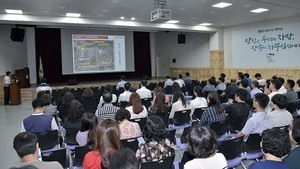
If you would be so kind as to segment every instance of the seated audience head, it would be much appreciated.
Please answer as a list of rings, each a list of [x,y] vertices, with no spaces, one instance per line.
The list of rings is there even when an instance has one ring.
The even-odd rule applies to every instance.
[[[62,104],[65,106],[69,107],[72,101],[76,99],[75,98],[74,95],[70,92],[66,92],[64,96],[63,97]]]
[[[61,94],[62,98],[65,94],[65,93],[70,92],[70,89],[68,87],[64,87],[61,92]]]
[[[219,77],[218,79],[220,84],[225,82],[225,81],[224,77]]]
[[[161,86],[156,86],[158,87],[155,87],[154,93],[155,95],[160,92],[160,93],[164,93],[164,91]]]
[[[87,145],[93,145],[94,143],[94,138],[96,130],[98,123],[98,118],[94,115],[96,114],[90,113],[84,113],[81,119],[81,126],[80,130],[81,132],[88,131]]]
[[[247,79],[248,78],[250,77],[249,73],[244,73],[244,75]]]
[[[166,76],[165,79],[170,79],[170,76]]]
[[[243,88],[247,88],[248,84],[248,80],[246,79],[242,79],[240,83],[240,87]]]
[[[278,158],[281,158],[286,155],[290,152],[291,146],[288,134],[283,130],[273,128],[275,129],[268,129],[264,131],[263,131],[262,135],[261,148],[264,154],[266,155],[270,155],[274,156]]]
[[[285,84],[285,88],[289,90],[292,90],[293,89],[295,85],[295,81],[291,79],[288,79]]]
[[[275,80],[271,80],[269,88],[273,91],[271,92],[274,92],[280,89],[282,85],[281,81],[277,80],[279,79],[273,79]]]
[[[191,75],[189,74],[191,73],[187,72],[185,73],[186,77],[189,77]]]
[[[100,152],[102,158],[102,162],[101,164],[102,168],[108,168],[109,166],[109,162],[112,154],[112,150],[116,151],[121,149],[122,147],[121,143],[120,142],[120,131],[118,123],[116,121],[109,119],[105,119],[99,123],[96,130],[95,141],[93,148],[93,150],[96,150]]]
[[[80,118],[81,120],[83,113],[84,115],[84,108],[80,102],[76,100],[73,100],[70,105],[69,112],[67,116],[67,120],[71,122],[76,122],[80,121]]]
[[[43,99],[38,98],[40,99],[34,99],[32,102],[32,107],[34,112],[40,112],[38,113],[44,112],[45,107],[45,103],[41,100]]]
[[[47,81],[48,80],[44,77],[42,77],[40,82],[42,83],[46,83]]]
[[[178,101],[180,99],[182,103],[183,106],[186,107],[186,103],[185,98],[182,92],[180,91],[181,92],[176,92],[174,93],[172,103],[174,103]]]
[[[172,81],[174,81],[178,79],[176,77],[172,77]]]
[[[207,158],[214,154],[216,150],[217,146],[216,134],[210,129],[206,127],[200,125],[196,125],[192,127],[188,135],[187,134],[188,146],[188,151],[189,153],[197,158]]]
[[[125,75],[121,75],[120,79],[123,81],[125,80]]]
[[[244,74],[241,72],[239,72],[238,75],[238,79],[240,80],[244,79]]]
[[[254,76],[257,80],[261,79],[262,75],[260,73],[256,73]]]
[[[168,132],[167,133],[166,127],[164,122],[159,116],[153,115],[147,118],[145,125],[142,130],[144,135],[145,141],[147,142],[154,141],[158,141],[163,140],[166,136]]]
[[[135,153],[130,149],[128,148],[124,148],[120,150],[119,150],[116,152],[114,154],[111,158],[110,160],[109,169],[140,169],[140,164],[136,157]]]
[[[106,103],[111,103],[112,101],[112,93],[108,91],[105,91],[102,96],[103,97],[103,101]]]
[[[207,97],[208,107],[213,106],[215,106],[216,113],[222,113],[223,109],[221,105],[219,95],[215,92],[209,92]]]
[[[141,80],[141,85],[145,87],[146,85],[147,87],[147,81],[148,80],[145,79]]]
[[[115,115],[115,119],[117,122],[121,122],[126,119],[126,120],[130,120],[131,116],[130,112],[126,109],[122,108],[120,109],[119,109]]]
[[[196,86],[195,86],[193,90],[194,90],[194,95],[197,97],[203,97],[202,92],[202,88],[198,85]]]
[[[226,75],[225,73],[222,73],[219,75],[225,79]]]
[[[277,107],[280,109],[284,109],[286,108],[288,104],[288,100],[287,97],[281,94],[277,94],[273,96],[271,100],[273,105],[274,109],[277,109]]]
[[[231,84],[236,84],[236,79],[234,78],[231,79]]]
[[[278,79],[281,83],[283,85],[285,83],[285,79],[281,77],[278,77]]]
[[[180,86],[177,82],[174,82],[172,85],[172,94],[176,93],[177,92],[182,92]]]
[[[47,92],[43,91],[39,91],[37,94],[37,98],[40,98]]]
[[[273,75],[271,79],[272,80],[278,79],[278,77],[274,75]]]
[[[258,93],[254,95],[253,102],[253,107],[256,109],[261,108],[259,109],[264,109],[266,108],[268,104],[270,99],[269,98],[266,94],[260,93]]]
[[[131,84],[128,82],[124,84],[124,89],[127,91],[129,91],[130,87],[131,89]]]
[[[209,78],[207,82],[212,85],[216,84],[215,83],[215,82],[214,78],[210,78],[210,80]]]
[[[296,83],[298,84],[298,87],[300,87],[300,79],[298,79]]]
[[[108,84],[104,87],[105,91],[107,91],[112,92],[113,88],[112,85]]]
[[[131,94],[129,99],[128,106],[132,106],[133,110],[134,113],[137,114],[138,114],[143,111],[143,106],[141,102],[141,98],[140,98],[139,94],[134,92],[134,93]]]
[[[47,93],[44,93],[41,97],[41,99],[44,103],[46,105],[50,105],[52,102],[52,95]]]
[[[293,143],[297,145],[300,145],[300,119],[296,119],[292,122],[294,123],[290,126],[289,132],[290,138]]]
[[[92,89],[88,87],[89,88],[85,88],[82,94],[82,96],[87,98],[88,97],[93,97],[94,95],[94,93]]]
[[[270,89],[268,88],[270,88],[271,79],[267,79],[266,82],[266,88]]]
[[[257,80],[253,80],[251,86],[252,89],[260,87],[259,86],[259,84]]]
[[[24,160],[25,156],[31,155],[34,156],[35,159],[38,160],[38,151],[39,147],[37,142],[37,138],[35,134],[28,132],[24,132],[17,134],[14,138],[13,143],[13,147],[17,153],[19,157],[20,157],[22,162],[26,162]]]
[[[240,101],[245,101],[247,97],[247,91],[244,89],[238,89],[235,93],[235,101],[239,102]]]
[[[6,76],[10,76],[11,72],[9,71],[7,71],[6,74]]]
[[[182,77],[182,74],[178,74],[178,78],[181,79],[182,79],[183,75]]]

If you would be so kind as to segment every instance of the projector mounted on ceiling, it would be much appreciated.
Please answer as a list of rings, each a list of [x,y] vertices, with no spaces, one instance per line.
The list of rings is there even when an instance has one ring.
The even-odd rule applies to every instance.
[[[155,10],[151,12],[151,22],[165,22],[171,19],[171,10],[167,9],[166,10],[167,5],[167,1],[165,0],[154,0],[154,6]]]

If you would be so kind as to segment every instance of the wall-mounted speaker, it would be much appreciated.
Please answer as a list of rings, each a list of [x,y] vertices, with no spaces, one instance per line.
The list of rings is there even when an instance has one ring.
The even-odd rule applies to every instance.
[[[186,40],[186,38],[185,34],[178,34],[178,44],[185,44]]]
[[[12,28],[11,31],[11,33],[10,37],[12,41],[21,42],[23,42],[25,33],[25,29],[16,28]]]

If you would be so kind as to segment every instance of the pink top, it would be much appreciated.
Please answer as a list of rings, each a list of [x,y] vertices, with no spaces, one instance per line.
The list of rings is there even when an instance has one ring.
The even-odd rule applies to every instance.
[[[138,123],[132,122],[126,120],[119,124],[120,130],[120,139],[122,139],[120,140],[133,138],[140,137],[142,132],[141,131],[140,127],[139,127]]]

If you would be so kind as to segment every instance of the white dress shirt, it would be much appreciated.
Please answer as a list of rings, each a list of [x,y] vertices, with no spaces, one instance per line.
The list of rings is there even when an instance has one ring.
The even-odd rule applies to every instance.
[[[99,101],[98,108],[101,108],[102,107],[104,103],[103,96],[101,96]],[[112,99],[111,103],[116,103],[117,101],[117,96],[114,94],[112,94]]]
[[[120,94],[118,101],[120,104],[122,100],[123,101],[129,102],[129,100],[131,93],[130,91],[124,91],[124,92]]]
[[[3,85],[7,87],[8,87],[11,82],[10,81],[10,77],[9,76],[5,76],[3,80]]]
[[[167,79],[164,84],[164,88],[166,88],[168,86],[172,86],[174,82],[170,79]]]
[[[152,98],[152,95],[150,90],[143,86],[141,88],[136,91],[136,93],[138,93],[141,99],[150,98]]]
[[[184,107],[182,104],[182,103],[181,99],[177,99],[179,100],[172,104],[172,106],[171,111],[169,117],[171,119],[173,119],[175,112],[178,111],[184,110],[188,109],[188,106]]]
[[[133,111],[133,107],[131,106],[125,108],[130,112],[131,116],[130,120],[131,119],[144,118],[146,118],[148,116],[148,112],[145,106],[143,106],[143,108],[142,112],[138,113],[140,114],[135,114]]]
[[[194,112],[195,109],[198,108],[207,107],[207,100],[203,97],[196,97],[195,99],[191,101],[189,106],[191,110],[190,116],[192,116]]]
[[[177,82],[179,84],[180,88],[184,87],[185,85],[184,81],[182,79],[178,79],[174,82]]]

